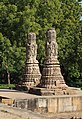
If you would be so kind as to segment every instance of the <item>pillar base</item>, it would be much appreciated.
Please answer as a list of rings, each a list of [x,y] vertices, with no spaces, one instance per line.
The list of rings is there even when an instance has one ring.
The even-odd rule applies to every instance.
[[[77,93],[78,89],[78,88],[64,87],[57,87],[53,89],[41,88],[37,87],[33,87],[29,89],[29,93],[42,96],[47,96],[60,95],[75,95]]]

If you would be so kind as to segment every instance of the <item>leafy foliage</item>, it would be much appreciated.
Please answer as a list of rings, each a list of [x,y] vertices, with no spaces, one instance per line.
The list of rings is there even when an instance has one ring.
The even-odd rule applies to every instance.
[[[6,89],[4,88],[8,89],[11,89],[16,87],[15,84],[9,84],[11,85],[5,84],[0,84],[0,89],[4,89],[2,88]]]
[[[44,48],[45,44],[45,33],[48,28],[55,27],[57,34],[57,40],[59,47],[59,58],[61,66],[62,72],[65,78],[67,84],[72,85],[77,85],[76,81],[77,82],[81,82],[82,78],[82,23],[80,20],[80,15],[82,11],[81,7],[76,0],[26,0],[0,0],[0,75],[1,79],[6,79],[7,71],[10,73],[11,81],[12,82],[18,82],[22,76],[22,73],[24,69],[25,55],[25,44],[28,32],[35,32],[37,35],[38,53],[37,57],[41,65],[43,63],[45,54]]]

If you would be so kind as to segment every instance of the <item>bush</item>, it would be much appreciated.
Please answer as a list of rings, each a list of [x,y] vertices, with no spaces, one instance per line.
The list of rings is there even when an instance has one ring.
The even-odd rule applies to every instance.
[[[0,84],[0,89],[10,89],[15,88],[15,84]]]

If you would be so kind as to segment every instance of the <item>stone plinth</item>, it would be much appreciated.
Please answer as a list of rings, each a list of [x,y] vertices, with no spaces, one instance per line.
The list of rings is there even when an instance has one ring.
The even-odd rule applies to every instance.
[[[41,87],[48,88],[49,89],[53,89],[53,88],[66,86],[65,83],[65,82],[62,75],[61,76],[60,66],[58,64],[54,63],[55,64],[45,64],[43,69],[41,83]]]
[[[81,91],[81,95],[63,95],[59,96],[61,95],[57,96],[38,96],[34,98],[28,99],[24,100],[26,99],[20,99],[16,100],[14,104],[15,104],[16,107],[29,110],[33,111],[37,112],[35,111],[42,113],[40,114],[48,113],[46,114],[50,113],[48,114],[52,113],[57,114],[66,113],[64,114],[72,112],[75,113],[81,111],[82,111],[82,93]]]
[[[36,35],[35,33],[29,33],[28,36],[26,48],[26,56],[25,71],[24,78],[22,84],[22,86],[24,86],[28,88],[29,87],[37,86],[40,82],[40,78],[41,76],[38,64],[38,61],[36,60],[37,52]]]
[[[71,112],[71,113],[73,112],[75,116],[75,113],[81,111],[81,115],[82,113],[82,91],[80,90],[78,90],[74,88],[71,89],[74,91],[76,91],[76,95],[60,95],[46,96],[42,96],[34,95],[22,92],[16,90],[6,89],[0,89],[0,92],[1,102],[9,105],[11,104],[12,106],[17,107],[20,109],[21,108],[26,110],[23,111],[27,110],[35,111],[36,112],[40,112],[42,114],[46,113],[48,114],[53,113],[57,114],[57,113],[59,114],[64,113],[68,112],[67,113]],[[1,103],[0,108],[3,107]],[[5,99],[10,99],[8,100],[3,100]],[[42,89],[44,89],[43,87]],[[22,111],[24,110],[20,110]]]

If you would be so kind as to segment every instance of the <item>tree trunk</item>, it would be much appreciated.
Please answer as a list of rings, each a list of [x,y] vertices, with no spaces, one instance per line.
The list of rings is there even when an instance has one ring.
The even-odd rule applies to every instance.
[[[8,84],[10,84],[10,74],[8,70],[7,69],[7,74]]]

